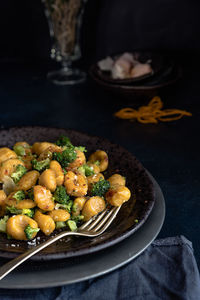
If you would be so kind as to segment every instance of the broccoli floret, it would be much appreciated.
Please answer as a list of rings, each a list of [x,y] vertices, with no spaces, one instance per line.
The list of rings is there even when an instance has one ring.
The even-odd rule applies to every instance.
[[[18,209],[13,206],[6,206],[6,212],[12,214],[16,215],[21,214],[26,215],[31,218],[34,216],[35,210],[33,209]]]
[[[33,169],[39,171],[39,172],[43,171],[47,168],[48,168],[50,163],[50,159],[48,158],[45,159],[40,161],[35,160],[37,159],[32,160],[32,165]]]
[[[73,200],[69,200],[67,204],[66,210],[69,212],[71,212],[73,204]]]
[[[15,153],[19,156],[24,156],[26,153],[24,147],[20,145],[16,146],[15,145],[13,149]]]
[[[13,206],[6,206],[6,212],[12,214],[16,214],[14,215],[19,214],[23,213],[22,212],[22,210],[20,209],[18,209]]]
[[[67,173],[66,169],[62,169],[65,176]]]
[[[31,189],[27,191],[27,198],[33,200],[34,200],[34,195],[33,188],[31,188]]]
[[[78,168],[79,172],[80,172],[84,175],[86,176],[90,176],[94,174],[94,170],[91,168],[93,167],[91,167],[86,164],[82,165],[82,166]]]
[[[84,217],[83,215],[80,215],[76,216],[72,216],[71,219],[72,220],[77,224],[80,224],[81,221],[83,221]]]
[[[58,186],[55,191],[54,193],[54,197],[55,201],[56,201],[61,204],[67,204],[70,199],[69,195],[66,192],[66,191],[65,187],[62,186]]]
[[[57,221],[59,222],[56,222],[56,229],[58,229],[63,228],[67,226],[66,222],[61,221]]]
[[[22,210],[21,214],[26,215],[31,218],[34,216],[35,212],[35,210],[33,209],[22,209]]]
[[[66,148],[63,152],[54,152],[53,155],[53,159],[59,162],[63,168],[67,167],[69,164],[70,163],[74,161],[76,159],[77,155],[76,150],[75,152],[74,147],[70,148]]]
[[[86,148],[82,146],[75,147],[75,150],[78,150],[82,152],[87,152]]]
[[[85,170],[84,165],[80,166],[78,169],[79,173],[82,173],[80,174],[85,175]]]
[[[68,211],[70,213],[72,209],[73,204],[73,200],[69,200],[67,204],[62,204],[58,203],[55,205],[55,209],[64,209]]]
[[[72,220],[68,220],[67,223],[68,226],[71,231],[76,231],[77,227],[76,222]]]
[[[72,212],[74,212],[74,214],[77,210],[77,203],[75,203],[73,202],[72,208]]]
[[[73,146],[69,138],[67,137],[62,135],[56,142],[57,145],[62,147],[63,148],[63,152],[62,153],[58,152],[54,152],[53,155],[53,159],[58,161],[64,169],[66,167],[77,158],[77,154],[75,150],[77,148]]]
[[[70,139],[67,137],[63,135],[61,135],[58,140],[57,140],[55,144],[59,146],[64,147],[64,146],[69,147],[73,146],[71,143]]]
[[[6,224],[8,220],[9,217],[8,216],[4,216],[4,217],[0,219],[0,232],[6,233]]]
[[[37,228],[33,228],[29,225],[28,224],[24,230],[25,234],[27,238],[28,239],[32,239],[33,233],[37,232],[41,229]]]
[[[21,190],[20,190],[16,192],[15,192],[12,197],[16,199],[18,202],[25,199],[25,192]]]
[[[92,197],[93,196],[98,196],[103,197],[106,192],[107,192],[110,187],[110,185],[109,181],[102,179],[104,180],[101,180],[93,184],[91,192]]]
[[[15,170],[11,175],[11,177],[16,184],[21,178],[27,171],[27,170],[24,166],[20,165],[17,165],[16,169]]]

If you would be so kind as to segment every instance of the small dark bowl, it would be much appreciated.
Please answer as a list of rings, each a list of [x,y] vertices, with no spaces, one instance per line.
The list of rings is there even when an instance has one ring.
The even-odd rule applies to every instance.
[[[91,66],[89,73],[92,79],[101,87],[105,90],[113,94],[118,97],[125,97],[133,102],[137,102],[146,99],[147,101],[158,94],[161,89],[168,87],[176,83],[178,79],[180,79],[182,73],[180,68],[172,63],[156,75],[154,77],[150,78],[144,82],[139,82],[130,84],[123,85],[125,84],[113,84],[105,80],[102,80],[97,74],[95,70],[95,65]]]
[[[92,70],[95,75],[100,79],[108,83],[114,84],[127,85],[137,83],[135,84],[140,84],[151,78],[156,75],[169,65],[171,62],[169,58],[160,54],[156,53],[146,52],[132,52],[133,56],[140,62],[143,63],[147,63],[145,62],[150,61],[151,69],[152,67],[152,72],[149,73],[144,75],[133,78],[117,79],[113,79],[111,75],[111,72],[107,71],[103,71],[99,68],[98,63],[92,65]],[[119,55],[113,55],[109,56],[114,59],[118,58],[121,54],[117,54]]]

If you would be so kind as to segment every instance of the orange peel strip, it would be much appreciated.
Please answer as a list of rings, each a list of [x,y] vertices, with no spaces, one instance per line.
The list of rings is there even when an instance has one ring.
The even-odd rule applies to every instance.
[[[160,97],[156,96],[151,100],[147,106],[140,106],[138,110],[128,107],[120,110],[114,114],[117,117],[121,119],[128,119],[132,120],[136,119],[138,122],[146,124],[150,123],[154,123],[155,124],[159,122],[157,121],[168,122],[180,119],[184,116],[192,116],[192,114],[191,113],[184,110],[176,109],[163,109],[162,111],[163,106],[163,102],[161,101]]]

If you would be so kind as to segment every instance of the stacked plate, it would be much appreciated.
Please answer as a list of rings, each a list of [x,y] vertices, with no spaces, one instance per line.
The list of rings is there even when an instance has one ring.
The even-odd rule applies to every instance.
[[[173,59],[168,56],[156,53],[144,52],[132,52],[133,57],[137,57],[137,60],[142,63],[148,62],[151,67],[152,71],[144,75],[139,76],[132,78],[119,79],[119,78],[113,79],[112,72],[104,71],[99,67],[99,61],[91,66],[89,72],[94,81],[98,83],[102,87],[107,90],[116,94],[126,96],[155,96],[161,88],[174,84],[180,77],[181,73],[180,69],[175,63]],[[110,57],[114,60],[121,55],[114,55]]]
[[[44,127],[20,127],[0,130],[0,138],[2,145],[10,147],[17,141],[21,140],[25,140],[31,144],[36,141],[40,141],[45,140],[54,141],[61,135],[67,135],[75,145],[87,145],[88,153],[92,152],[97,149],[103,149],[108,153],[110,158],[107,176],[116,172],[125,176],[132,195],[130,200],[123,204],[118,215],[106,232],[95,238],[74,237],[63,239],[45,249],[5,277],[0,283],[0,288],[41,288],[52,287],[77,282],[102,275],[114,270],[131,261],[146,249],[151,242],[155,239],[161,228],[165,217],[165,205],[162,192],[158,184],[143,166],[132,154],[122,147],[102,138],[93,136],[73,130]],[[1,266],[9,259],[13,258],[30,248],[34,247],[35,243],[23,241],[16,241],[8,238],[4,235],[0,233],[0,264]],[[39,239],[34,242],[38,243],[49,238],[41,234]]]

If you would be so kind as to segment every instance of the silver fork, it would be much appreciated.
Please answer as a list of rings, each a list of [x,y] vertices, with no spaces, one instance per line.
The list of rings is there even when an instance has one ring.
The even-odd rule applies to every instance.
[[[107,209],[105,210],[95,218],[96,217],[92,218],[81,226],[79,227],[77,231],[64,231],[49,239],[43,243],[42,243],[27,251],[0,267],[0,280],[2,279],[18,266],[38,252],[47,247],[56,241],[64,237],[71,235],[75,235],[89,237],[94,237],[98,236],[104,232],[107,229],[114,219],[119,211],[121,206],[118,207],[113,207],[110,211]]]

